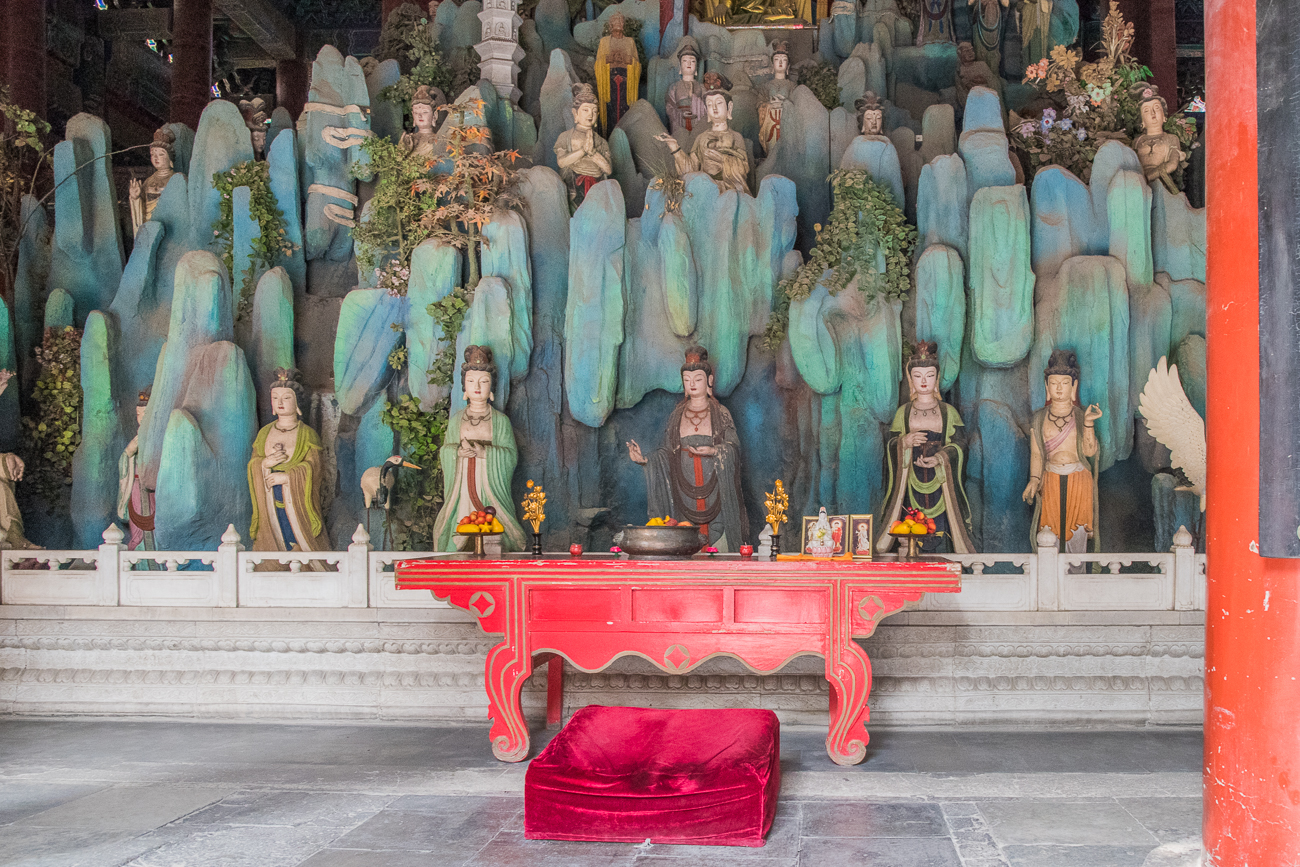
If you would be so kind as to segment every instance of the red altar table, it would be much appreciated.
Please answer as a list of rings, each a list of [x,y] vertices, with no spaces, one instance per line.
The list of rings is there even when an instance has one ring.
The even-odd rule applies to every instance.
[[[485,632],[505,636],[488,654],[485,668],[493,753],[502,761],[521,761],[529,755],[529,734],[520,707],[520,689],[533,670],[534,658],[554,660],[553,674],[559,674],[559,657],[586,672],[600,671],[620,656],[636,653],[671,675],[688,673],[713,655],[732,656],[760,675],[775,672],[797,655],[822,655],[831,692],[827,752],[834,762],[850,766],[865,758],[871,670],[867,655],[853,639],[871,636],[878,622],[928,592],[959,592],[961,579],[959,564],[739,559],[727,556],[651,561],[602,556],[486,559],[455,555],[435,559],[399,561],[395,568],[398,589],[425,589],[474,615]],[[558,718],[561,678],[553,676],[548,703]]]

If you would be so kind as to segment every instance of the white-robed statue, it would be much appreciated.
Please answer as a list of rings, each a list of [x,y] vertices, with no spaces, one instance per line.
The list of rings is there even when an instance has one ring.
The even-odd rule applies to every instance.
[[[38,547],[25,538],[23,521],[17,503],[14,491],[15,483],[22,480],[25,470],[24,462],[18,455],[10,453],[0,454],[0,549],[29,549]],[[0,394],[4,391],[13,373],[7,370],[0,370]]]
[[[434,545],[436,551],[449,552],[470,548],[469,537],[456,535],[456,527],[462,517],[491,506],[505,530],[501,537],[502,552],[523,551],[526,535],[514,515],[511,485],[517,462],[517,446],[509,418],[491,406],[492,386],[496,370],[491,349],[485,346],[466,346],[460,374],[467,406],[450,416],[445,439],[439,455],[444,482],[444,501],[434,526]]]

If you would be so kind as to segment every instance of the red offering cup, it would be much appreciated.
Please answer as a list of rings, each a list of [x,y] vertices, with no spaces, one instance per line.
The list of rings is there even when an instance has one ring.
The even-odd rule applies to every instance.
[[[754,549],[752,545],[745,544],[740,546],[739,551],[741,558],[749,558],[753,556]]]
[[[572,558],[582,557],[583,551],[583,547],[579,544],[575,543],[571,545],[569,550]]]

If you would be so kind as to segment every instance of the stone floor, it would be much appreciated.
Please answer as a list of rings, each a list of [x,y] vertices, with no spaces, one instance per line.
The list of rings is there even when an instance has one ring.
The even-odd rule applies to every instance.
[[[710,867],[714,864],[915,867],[1190,867],[1199,853],[1201,733],[1193,730],[1139,730],[1118,732],[874,730],[867,761],[853,769],[834,766],[824,754],[824,731],[788,727],[782,734],[783,783],[780,807],[766,846],[758,849],[529,841],[522,836],[523,765],[504,765],[492,759],[484,726],[428,727],[242,724],[0,719],[0,865],[179,867],[408,867],[433,865]],[[549,735],[534,733],[534,753]]]

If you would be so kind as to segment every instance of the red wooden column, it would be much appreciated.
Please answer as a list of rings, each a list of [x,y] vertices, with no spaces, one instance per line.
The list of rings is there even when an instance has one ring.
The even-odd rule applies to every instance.
[[[1129,51],[1151,69],[1152,79],[1168,102],[1171,113],[1182,106],[1178,106],[1175,19],[1175,0],[1120,0],[1120,9],[1126,20],[1134,24],[1136,29],[1134,45]],[[1108,0],[1100,0],[1101,15],[1105,17],[1108,7]]]
[[[202,112],[211,98],[212,32],[212,0],[173,0],[173,53],[170,119],[174,122],[183,122],[196,130]]]
[[[45,0],[0,0],[0,40],[4,45],[0,52],[5,62],[0,69],[0,79],[9,85],[12,99],[18,106],[32,111],[42,118],[46,117],[46,57]]]
[[[1259,315],[1255,0],[1207,0],[1205,14],[1215,25],[1207,42],[1208,363],[1208,494],[1207,531],[1208,573],[1203,841],[1215,867],[1296,864],[1300,855],[1300,560],[1263,559],[1255,551],[1259,520]]]

